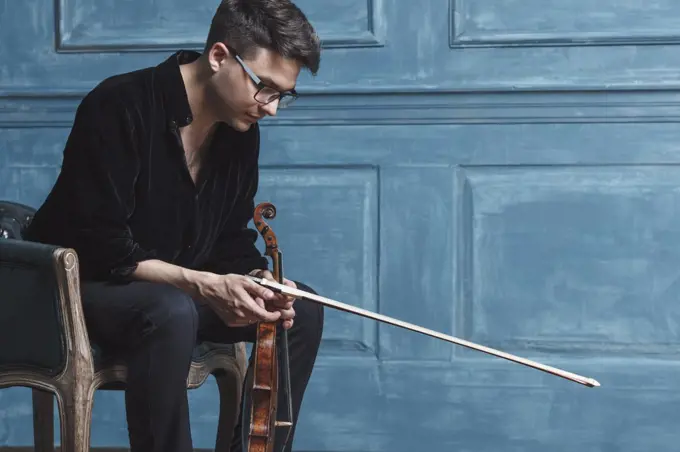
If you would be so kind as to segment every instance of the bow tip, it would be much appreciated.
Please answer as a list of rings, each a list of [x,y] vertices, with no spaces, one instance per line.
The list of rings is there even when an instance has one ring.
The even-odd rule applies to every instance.
[[[597,380],[590,378],[587,381],[587,385],[590,387],[599,387],[601,386],[599,382]]]

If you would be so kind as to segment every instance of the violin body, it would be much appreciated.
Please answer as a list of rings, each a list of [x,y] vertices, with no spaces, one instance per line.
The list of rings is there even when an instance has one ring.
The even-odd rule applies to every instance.
[[[251,410],[250,431],[247,450],[251,452],[272,452],[275,426],[277,414],[278,380],[278,360],[276,356],[276,324],[261,322],[258,326],[257,337],[254,353],[253,385],[251,389],[252,408]]]

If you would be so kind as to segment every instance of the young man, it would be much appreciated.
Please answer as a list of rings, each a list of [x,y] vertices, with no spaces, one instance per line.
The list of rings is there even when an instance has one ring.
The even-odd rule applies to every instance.
[[[294,89],[301,68],[317,73],[321,48],[314,30],[302,12],[288,0],[223,0],[214,17],[203,54],[181,50],[157,66],[108,78],[87,94],[80,105],[64,153],[61,173],[26,234],[26,239],[74,248],[79,255],[84,311],[91,339],[106,351],[126,357],[129,368],[126,410],[132,452],[192,452],[186,386],[192,352],[197,341],[225,342],[255,341],[255,322],[281,320],[289,332],[291,379],[295,421],[317,354],[324,320],[322,306],[300,300],[293,302],[253,283],[243,275],[250,273],[271,278],[266,259],[255,248],[256,232],[248,229],[258,183],[259,130],[257,121],[296,97]]]

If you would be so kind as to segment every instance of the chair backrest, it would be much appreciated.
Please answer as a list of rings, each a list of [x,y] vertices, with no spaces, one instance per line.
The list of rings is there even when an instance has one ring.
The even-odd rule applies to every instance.
[[[35,210],[22,204],[8,202],[0,202],[0,345],[0,371],[33,369],[48,375],[56,375],[64,368],[66,357],[66,339],[63,327],[64,323],[62,307],[65,283],[63,273],[58,265],[64,253],[58,247],[21,240],[23,231],[30,222]]]
[[[35,213],[35,209],[29,206],[19,203],[7,201],[0,201],[0,239],[5,238],[22,239],[24,232],[30,223]]]

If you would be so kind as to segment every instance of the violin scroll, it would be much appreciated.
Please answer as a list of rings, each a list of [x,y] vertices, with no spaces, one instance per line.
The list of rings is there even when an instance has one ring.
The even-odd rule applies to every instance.
[[[274,258],[274,254],[278,248],[276,236],[271,228],[264,219],[272,219],[276,217],[276,208],[273,203],[263,202],[256,207],[254,212],[253,221],[255,226],[265,241],[266,247],[266,254],[273,258]]]
[[[257,219],[263,217],[267,219],[271,219],[275,218],[277,212],[276,208],[274,204],[270,202],[265,202],[258,204],[255,210],[254,218],[257,223]]]

